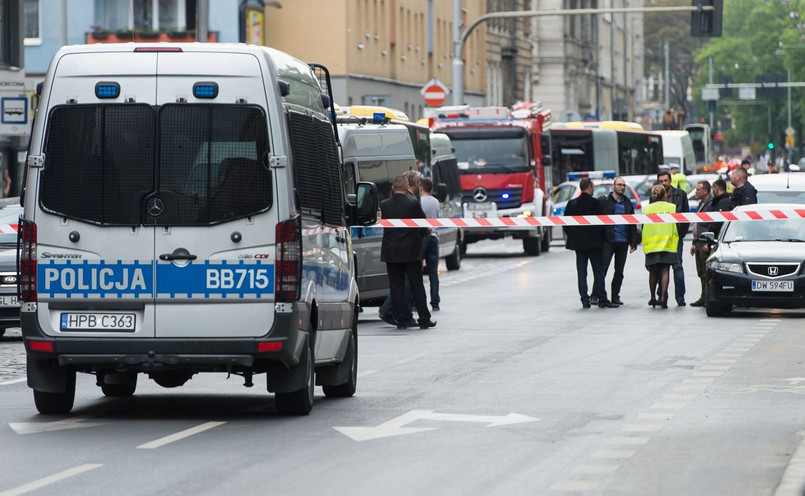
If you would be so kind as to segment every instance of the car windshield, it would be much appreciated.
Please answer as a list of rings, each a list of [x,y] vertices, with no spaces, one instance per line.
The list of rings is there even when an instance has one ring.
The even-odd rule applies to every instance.
[[[774,219],[772,220],[754,221],[732,222],[728,224],[723,236],[722,241],[729,243],[734,242],[757,241],[780,241],[805,242],[805,222],[801,219]]]
[[[524,133],[521,137],[480,139],[481,140],[470,139],[452,138],[459,169],[462,174],[486,172],[490,173],[513,172],[526,172],[530,170],[526,137]]]
[[[781,191],[758,191],[757,195],[758,199],[758,203],[790,203],[805,204],[805,191],[787,190],[783,190]]]
[[[0,207],[0,227],[8,225],[16,226],[23,211],[22,207],[16,204]],[[0,245],[16,245],[17,239],[16,229],[12,230],[0,229],[3,231],[0,235]]]

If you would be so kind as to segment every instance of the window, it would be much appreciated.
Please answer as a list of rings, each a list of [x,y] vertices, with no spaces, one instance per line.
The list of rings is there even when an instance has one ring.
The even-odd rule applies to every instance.
[[[164,31],[192,28],[196,25],[193,19],[195,15],[193,9],[195,1],[188,5],[188,0],[103,0],[101,16],[103,26],[112,31],[127,29],[132,29],[156,31]]]
[[[40,33],[40,11],[39,0],[24,0],[23,8],[24,36],[26,45],[32,44],[39,44],[41,36]]]

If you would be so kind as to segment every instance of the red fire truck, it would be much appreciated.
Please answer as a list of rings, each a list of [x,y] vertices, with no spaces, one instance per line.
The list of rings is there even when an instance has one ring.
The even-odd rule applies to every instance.
[[[547,130],[551,117],[550,110],[543,109],[539,103],[529,102],[511,108],[455,106],[436,109],[431,126],[434,132],[446,133],[450,138],[456,154],[461,175],[462,197],[465,217],[518,217],[541,216],[549,212],[549,194],[552,178],[550,170],[551,159],[549,134]],[[507,228],[484,228],[465,231],[465,244],[485,239],[497,239],[509,236],[522,240],[525,253],[534,256],[550,248],[550,228],[536,227],[518,230]]]

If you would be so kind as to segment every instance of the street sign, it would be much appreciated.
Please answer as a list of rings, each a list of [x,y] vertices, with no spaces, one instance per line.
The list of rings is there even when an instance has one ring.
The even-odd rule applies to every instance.
[[[703,88],[701,95],[702,100],[719,100],[719,90],[716,88]]]
[[[795,132],[794,128],[789,126],[785,129],[785,133],[787,137],[793,137],[795,136]]]
[[[756,100],[756,88],[752,87],[739,87],[739,100]]]
[[[432,78],[429,82],[424,85],[420,92],[422,94],[427,105],[433,107],[438,107],[444,104],[448,91],[446,87],[436,78]]]
[[[785,139],[785,146],[788,147],[793,147],[795,143],[795,140],[793,136],[787,136]]]

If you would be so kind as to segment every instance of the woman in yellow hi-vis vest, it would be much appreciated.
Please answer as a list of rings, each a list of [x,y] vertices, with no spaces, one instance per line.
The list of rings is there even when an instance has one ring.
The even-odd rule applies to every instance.
[[[678,229],[674,223],[664,223],[662,224],[644,224],[642,234],[642,243],[645,255],[645,265],[649,273],[649,284],[651,292],[651,298],[648,303],[654,308],[658,303],[663,308],[667,308],[668,291],[670,266],[677,262]],[[651,191],[650,204],[644,208],[643,214],[676,213],[676,206],[672,203],[665,201],[666,195],[664,187],[656,184]]]

